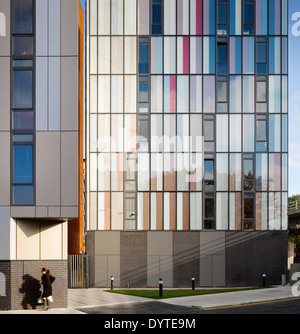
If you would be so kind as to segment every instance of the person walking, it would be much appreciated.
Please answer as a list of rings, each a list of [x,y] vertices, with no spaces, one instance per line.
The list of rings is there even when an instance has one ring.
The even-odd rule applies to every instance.
[[[45,267],[43,267],[41,271],[42,273],[42,275],[40,283],[41,284],[43,285],[43,289],[42,298],[44,302],[44,310],[48,310],[50,305],[49,301],[49,297],[52,296],[52,289],[50,277],[50,270]]]

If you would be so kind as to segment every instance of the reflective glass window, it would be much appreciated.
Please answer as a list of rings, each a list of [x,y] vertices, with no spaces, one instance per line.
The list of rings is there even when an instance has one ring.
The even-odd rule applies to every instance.
[[[32,34],[33,30],[33,1],[31,0],[13,0],[12,4],[13,18],[13,33],[16,34]]]
[[[32,108],[33,90],[33,80],[32,71],[14,71],[14,82],[13,103],[13,107],[17,109],[28,109]]]
[[[24,184],[33,182],[33,149],[32,145],[14,145],[14,153],[13,157],[14,161],[14,167],[13,182],[15,183],[19,183]]]

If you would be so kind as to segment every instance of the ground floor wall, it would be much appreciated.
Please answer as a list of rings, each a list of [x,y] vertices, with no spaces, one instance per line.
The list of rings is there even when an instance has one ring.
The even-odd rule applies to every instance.
[[[232,232],[222,231],[205,232],[201,231],[90,231],[87,235],[86,243],[89,262],[89,287],[110,287],[111,276],[114,276],[114,287],[158,287],[159,278],[163,278],[164,287],[191,287],[191,277],[195,278],[196,286],[208,287],[213,286],[219,287],[228,286],[253,286],[262,284],[262,275],[266,273],[266,284],[281,284],[281,275],[287,272],[288,231],[259,231],[255,232],[243,231]]]
[[[0,261],[0,310],[38,309],[42,307],[37,304],[37,300],[41,294],[41,286],[39,282],[41,279],[41,268],[45,266],[51,270],[51,272],[56,278],[53,284],[53,295],[54,301],[51,306],[54,308],[63,308],[67,307],[68,301],[67,289],[68,289],[67,281],[68,275],[68,271],[67,260],[45,260],[41,261],[29,260],[15,261]]]

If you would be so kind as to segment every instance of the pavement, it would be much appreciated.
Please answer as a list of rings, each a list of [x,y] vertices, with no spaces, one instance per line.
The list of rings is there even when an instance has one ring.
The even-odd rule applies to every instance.
[[[297,295],[293,295],[292,286],[288,285],[283,286],[275,286],[270,288],[232,292],[195,296],[164,299],[158,301],[167,304],[189,307],[209,308],[229,306],[248,304],[294,298],[300,296],[300,290]],[[87,313],[83,312],[84,308],[100,306],[133,303],[142,303],[154,301],[153,299],[138,297],[107,292],[100,288],[91,288],[87,289],[68,289],[68,308],[57,308],[51,309],[46,312],[40,309],[36,310],[28,310],[0,311],[0,314],[76,314],[78,315]]]

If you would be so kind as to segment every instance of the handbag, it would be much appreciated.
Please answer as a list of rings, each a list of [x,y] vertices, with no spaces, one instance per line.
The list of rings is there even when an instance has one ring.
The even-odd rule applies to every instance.
[[[54,275],[50,275],[49,278],[50,278],[50,282],[51,284],[55,281],[56,277]]]
[[[50,295],[48,298],[49,302],[52,303],[53,303],[53,297]]]
[[[38,299],[37,302],[39,304],[43,304],[44,302],[42,298],[42,292],[41,295]]]

